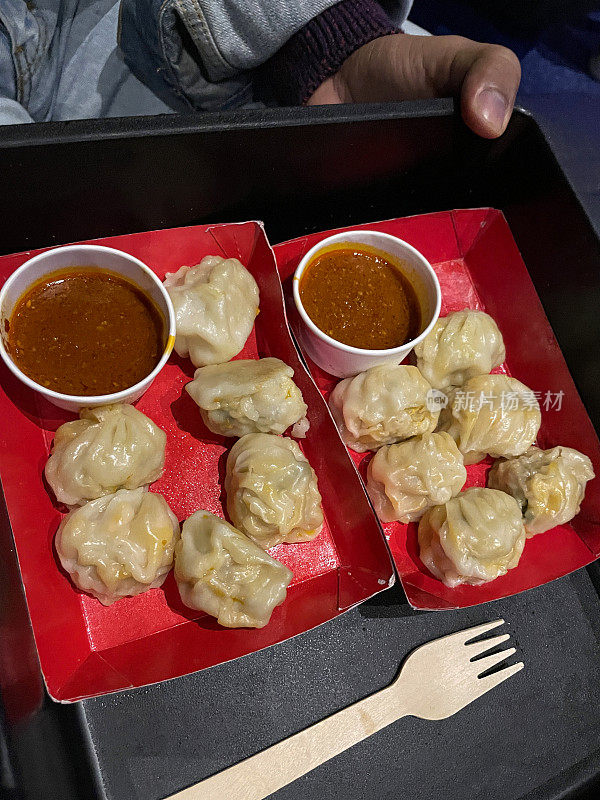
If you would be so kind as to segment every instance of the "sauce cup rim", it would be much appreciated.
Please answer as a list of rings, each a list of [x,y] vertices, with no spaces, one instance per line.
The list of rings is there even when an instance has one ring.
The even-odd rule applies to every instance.
[[[25,374],[16,364],[6,349],[3,336],[0,336],[0,356],[8,368],[22,383],[51,400],[57,400],[89,407],[123,402],[123,399],[147,388],[156,377],[165,365],[173,350],[175,339],[175,312],[170,297],[156,273],[136,257],[122,250],[101,245],[73,244],[49,249],[32,257],[19,266],[7,279],[0,290],[0,313],[2,312],[3,302],[11,286],[24,273],[34,265],[52,253],[76,250],[82,250],[92,254],[99,251],[115,254],[132,263],[148,275],[157,287],[167,309],[167,341],[161,357],[154,369],[135,384],[118,392],[98,395],[73,395],[57,392],[38,383]],[[52,267],[47,274],[60,271],[69,267]]]
[[[392,357],[418,344],[430,333],[439,317],[441,309],[441,288],[436,274],[431,265],[421,252],[407,242],[393,235],[370,229],[346,231],[327,237],[309,249],[301,259],[293,275],[293,296],[296,307],[303,321],[312,333],[325,342],[338,349],[351,354],[375,357],[388,355]],[[435,291],[436,299],[435,307],[430,321],[424,330],[416,337],[394,348],[380,349],[372,349],[360,348],[340,342],[322,331],[312,320],[304,308],[301,300],[299,287],[301,276],[307,266],[317,253],[331,244],[345,241],[375,247],[366,242],[362,242],[358,239],[348,239],[348,235],[360,235],[365,234],[376,237],[383,241],[399,243],[403,248],[411,252],[421,263],[432,279]],[[383,246],[378,249],[392,258],[398,258]]]

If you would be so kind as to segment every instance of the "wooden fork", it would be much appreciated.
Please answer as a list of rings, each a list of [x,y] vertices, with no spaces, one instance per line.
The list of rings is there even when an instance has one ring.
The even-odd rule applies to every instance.
[[[247,759],[171,796],[166,800],[262,800],[340,753],[401,718],[409,715],[428,720],[438,720],[451,716],[523,668],[524,664],[520,662],[484,677],[479,676],[516,652],[514,647],[472,661],[510,637],[507,633],[475,642],[471,640],[505,623],[499,620],[469,628],[422,645],[411,653],[404,663],[399,674],[390,686],[350,706]]]

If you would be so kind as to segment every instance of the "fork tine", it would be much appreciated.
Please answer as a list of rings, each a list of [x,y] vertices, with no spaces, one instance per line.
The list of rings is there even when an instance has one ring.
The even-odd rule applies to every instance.
[[[472,663],[472,666],[477,670],[477,674],[480,675],[497,664],[505,660],[516,652],[516,648],[512,647],[477,660]]]
[[[504,642],[510,638],[510,634],[506,633],[498,636],[485,639],[484,640],[472,643],[467,643],[465,646],[468,650],[467,654],[472,658],[489,650],[501,643]]]
[[[519,662],[517,663],[483,678],[479,678],[477,681],[477,696],[480,696],[506,680],[524,668],[524,662]]]
[[[453,639],[456,641],[461,641],[465,644],[478,636],[491,630],[505,623],[504,619],[499,619],[492,622],[486,623],[466,629],[460,631],[447,637],[449,639]]]

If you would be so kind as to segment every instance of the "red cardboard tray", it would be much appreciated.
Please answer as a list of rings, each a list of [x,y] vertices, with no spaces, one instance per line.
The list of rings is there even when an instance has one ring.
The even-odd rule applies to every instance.
[[[579,395],[504,216],[495,209],[469,209],[436,213],[357,226],[351,230],[372,229],[395,235],[413,245],[430,261],[438,276],[442,291],[442,315],[467,307],[484,310],[495,319],[503,335],[507,353],[506,363],[498,370],[513,375],[539,395],[542,412],[542,424],[538,438],[539,447],[548,448],[559,444],[576,448],[590,457],[596,476],[600,475],[600,443]],[[478,587],[463,586],[451,589],[432,576],[418,558],[417,524],[388,523],[382,525],[409,603],[416,609],[449,609],[466,607],[512,595],[554,580],[590,563],[600,556],[600,476],[588,484],[580,513],[571,523],[528,539],[519,565],[497,580]],[[292,301],[291,278],[301,257],[316,243],[341,229],[318,233],[280,244],[274,247],[293,330],[300,322]],[[466,486],[484,486],[492,460],[488,459],[481,464],[469,466]],[[326,398],[337,380],[320,369],[307,358],[310,372]],[[366,467],[373,454],[348,451],[366,483]]]
[[[269,551],[295,572],[286,601],[275,610],[269,624],[261,630],[224,629],[212,618],[183,607],[171,572],[162,588],[103,607],[97,600],[76,590],[58,564],[52,542],[62,514],[43,482],[42,473],[56,428],[74,415],[59,410],[20,384],[2,364],[0,374],[0,472],[42,671],[49,694],[57,701],[68,702],[109,692],[146,685],[206,668],[280,642],[330,619],[394,583],[394,573],[389,552],[361,484],[321,396],[297,354],[287,326],[282,293],[273,253],[259,222],[207,227],[189,227],[107,238],[95,241],[127,251],[151,267],[161,277],[183,265],[196,265],[207,253],[238,257],[252,273],[260,288],[260,311],[254,329],[240,357],[277,356],[291,366],[308,407],[310,430],[301,445],[317,475],[326,520],[323,532],[314,542],[279,546]],[[174,355],[137,406],[167,432],[165,475],[150,488],[163,494],[180,521],[201,507],[222,516],[222,491],[226,454],[233,441],[216,436],[204,427],[196,406],[182,387],[193,377],[193,364]],[[41,250],[0,257],[0,283],[30,257]]]

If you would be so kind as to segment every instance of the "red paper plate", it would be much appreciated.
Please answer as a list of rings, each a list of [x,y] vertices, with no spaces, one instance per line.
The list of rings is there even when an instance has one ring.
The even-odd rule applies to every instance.
[[[241,224],[173,229],[95,240],[137,256],[161,277],[183,265],[197,264],[207,253],[238,257],[253,274],[260,288],[260,310],[253,333],[240,357],[276,356],[291,366],[308,407],[310,430],[301,445],[317,475],[326,519],[323,533],[313,542],[279,546],[269,551],[295,572],[286,601],[274,611],[270,624],[259,630],[221,628],[214,619],[183,607],[171,573],[163,587],[104,607],[95,599],[77,591],[59,566],[52,542],[62,514],[43,482],[42,474],[56,427],[74,416],[59,410],[22,385],[1,365],[0,417],[1,423],[0,471],[41,667],[50,696],[59,701],[70,701],[177,677],[269,646],[323,623],[394,583],[390,554],[355,470],[346,453],[322,397],[300,361],[289,334],[274,256],[260,223],[250,222]],[[180,521],[201,507],[222,516],[222,491],[226,451],[234,441],[215,436],[204,427],[197,408],[183,387],[194,374],[191,362],[173,357],[137,406],[168,433],[165,475],[150,488],[163,494]],[[0,257],[0,283],[32,255],[37,251]]]
[[[395,235],[417,248],[430,261],[438,276],[442,291],[442,315],[467,307],[484,310],[496,320],[506,344],[507,360],[500,370],[516,377],[539,395],[542,412],[542,424],[538,438],[539,447],[548,448],[559,444],[576,448],[590,457],[596,476],[600,476],[600,443],[571,377],[559,347],[506,221],[501,212],[491,209],[470,209],[424,215],[357,226],[351,230],[371,229]],[[600,554],[600,477],[596,477],[587,487],[585,499],[577,516],[571,523],[528,539],[519,565],[497,580],[478,587],[464,586],[450,589],[429,574],[418,558],[417,524],[388,523],[383,526],[403,587],[412,606],[419,609],[445,609],[462,608],[505,597],[543,584],[565,575],[594,561]],[[283,243],[274,248],[282,281],[292,328],[300,324],[292,301],[291,278],[301,257],[320,240],[340,230],[330,230]],[[483,486],[492,460],[468,467],[467,486]],[[313,377],[326,398],[337,381],[307,359]],[[349,452],[364,480],[371,455]]]

